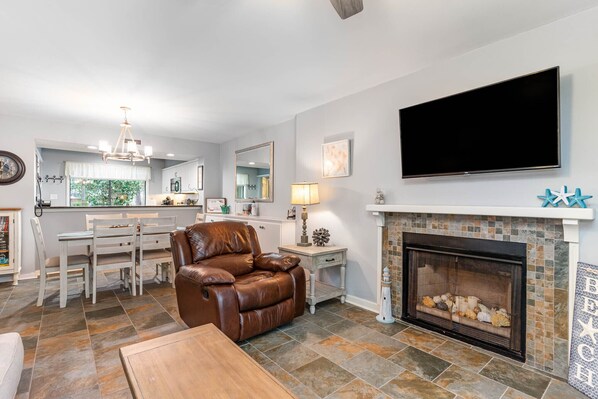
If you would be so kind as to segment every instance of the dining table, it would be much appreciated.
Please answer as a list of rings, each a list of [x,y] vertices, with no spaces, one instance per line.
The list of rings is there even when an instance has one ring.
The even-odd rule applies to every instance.
[[[67,299],[67,261],[70,248],[77,247],[91,247],[93,243],[93,230],[86,230],[84,231],[65,232],[57,234],[59,245],[59,258],[60,256],[59,269],[60,291],[59,304],[60,308],[66,307]],[[186,228],[182,226],[177,226],[177,230],[183,230]],[[137,236],[137,241],[136,245],[139,246],[139,236]]]

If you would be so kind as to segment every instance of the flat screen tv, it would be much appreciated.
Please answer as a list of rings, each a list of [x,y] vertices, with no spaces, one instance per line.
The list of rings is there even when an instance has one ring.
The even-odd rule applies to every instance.
[[[559,67],[546,70],[405,108],[399,111],[402,173],[403,178],[479,173],[560,167],[559,98]]]

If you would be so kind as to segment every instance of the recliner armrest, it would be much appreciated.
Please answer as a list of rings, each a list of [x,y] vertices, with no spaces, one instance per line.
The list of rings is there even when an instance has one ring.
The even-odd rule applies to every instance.
[[[212,267],[200,266],[196,264],[181,266],[177,274],[194,282],[203,286],[212,285],[232,284],[236,281],[233,275],[225,270]]]
[[[300,263],[300,258],[294,255],[283,255],[276,253],[262,253],[254,258],[254,267],[258,269],[266,270],[275,272],[282,271],[286,271],[294,267]]]

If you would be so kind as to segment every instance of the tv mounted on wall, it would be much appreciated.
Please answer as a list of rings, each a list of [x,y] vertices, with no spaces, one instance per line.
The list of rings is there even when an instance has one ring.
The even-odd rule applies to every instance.
[[[559,67],[549,69],[443,98],[405,108],[399,111],[402,173],[402,178],[496,172],[533,169],[560,168],[559,93]]]

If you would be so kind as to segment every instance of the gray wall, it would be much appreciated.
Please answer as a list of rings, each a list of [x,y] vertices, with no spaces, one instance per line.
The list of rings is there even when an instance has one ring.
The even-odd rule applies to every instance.
[[[295,122],[293,118],[292,120],[266,128],[227,142],[221,145],[222,181],[223,195],[231,205],[231,212],[237,210],[242,213],[242,203],[236,204],[234,200],[235,196],[234,188],[236,181],[234,171],[235,151],[271,141],[274,141],[274,202],[270,203],[264,202],[259,203],[259,215],[280,218],[286,218],[287,210],[290,206],[290,184],[294,181],[295,175]]]
[[[308,231],[320,226],[329,227],[333,243],[348,247],[347,285],[349,295],[376,302],[376,224],[373,217],[365,211],[366,204],[373,203],[377,187],[383,188],[388,204],[426,204],[512,206],[541,206],[537,198],[547,187],[557,189],[564,184],[570,188],[581,187],[585,193],[598,196],[598,181],[596,177],[596,152],[598,148],[598,41],[598,9],[593,9],[507,39],[432,66],[413,74],[299,114],[296,118],[296,180],[314,180],[320,182],[320,204],[309,207]],[[461,177],[426,178],[401,180],[398,112],[401,108],[557,65],[561,66],[562,169],[489,174]],[[349,178],[321,179],[321,144],[338,135],[353,137],[353,174]],[[581,260],[598,264],[598,227],[595,222],[581,222]],[[595,207],[598,197],[588,201],[589,206]]]
[[[104,163],[98,153],[91,153],[50,149],[41,149],[40,153],[43,159],[41,166],[41,174],[42,178],[48,175],[64,176],[65,165],[65,161],[70,161],[92,163]],[[43,198],[45,200],[50,200],[50,194],[58,195],[58,199],[52,201],[52,206],[66,206],[67,183],[65,178],[62,183],[50,181],[46,183],[44,178],[41,182]],[[149,183],[148,191],[148,195],[161,194],[162,190],[162,170],[165,166],[165,161],[160,159],[151,159],[150,164],[144,163],[138,165],[151,167],[151,179]],[[122,164],[122,162],[114,161],[107,162]]]

